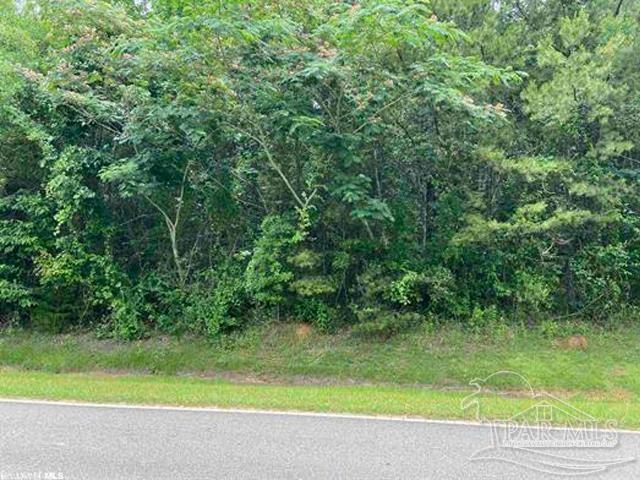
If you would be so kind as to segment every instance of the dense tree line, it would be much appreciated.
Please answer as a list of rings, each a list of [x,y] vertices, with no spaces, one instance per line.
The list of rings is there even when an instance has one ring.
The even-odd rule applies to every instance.
[[[93,326],[106,334],[134,338],[152,331],[216,335],[256,319],[303,320],[325,330],[351,324],[357,331],[388,335],[424,321],[457,322],[479,329],[506,320],[531,324],[544,320],[572,318],[590,322],[635,314],[640,298],[639,181],[640,167],[640,3],[629,0],[364,0],[360,1],[286,0],[22,1],[0,0],[0,311],[3,321],[57,330],[74,326]]]

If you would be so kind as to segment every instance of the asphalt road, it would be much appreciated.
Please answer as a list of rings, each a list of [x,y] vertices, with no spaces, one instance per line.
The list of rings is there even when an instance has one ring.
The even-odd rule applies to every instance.
[[[527,455],[517,457],[517,465],[507,461],[472,459],[486,455],[476,453],[491,445],[491,428],[486,426],[363,418],[213,411],[200,411],[142,408],[123,408],[4,402],[0,403],[0,480],[61,479],[115,480],[124,479],[403,479],[530,479],[567,477],[538,472],[541,466],[549,470],[561,468],[561,473],[589,473],[586,478],[619,479],[640,478],[640,464],[635,461],[609,467],[606,462],[612,459],[630,459],[640,455],[640,434],[620,433],[617,448],[555,449],[531,459]]]

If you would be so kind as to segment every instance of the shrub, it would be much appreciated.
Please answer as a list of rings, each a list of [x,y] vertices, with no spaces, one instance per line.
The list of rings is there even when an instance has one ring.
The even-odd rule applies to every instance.
[[[277,305],[286,301],[286,294],[294,275],[286,260],[291,251],[292,245],[296,244],[295,227],[282,216],[269,216],[261,224],[261,234],[256,243],[245,273],[245,279],[247,291],[258,303],[269,306]]]
[[[143,322],[144,306],[144,302],[140,295],[136,292],[128,292],[127,295],[117,299],[113,302],[111,312],[108,323],[101,333],[102,335],[126,340],[134,340],[142,338],[148,331]]]
[[[387,310],[372,308],[365,308],[357,311],[357,315],[358,323],[354,326],[352,331],[357,334],[368,336],[377,336],[383,338],[387,338],[410,329],[420,324],[424,319],[423,315],[413,312],[395,312]]]

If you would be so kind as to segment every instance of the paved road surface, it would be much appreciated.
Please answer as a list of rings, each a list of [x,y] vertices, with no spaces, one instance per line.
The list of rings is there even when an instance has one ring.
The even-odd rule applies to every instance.
[[[0,480],[51,479],[117,480],[122,479],[376,479],[515,479],[568,478],[539,473],[507,462],[479,460],[470,460],[471,455],[491,444],[491,429],[486,426],[390,420],[254,413],[99,407],[11,402],[0,402]],[[565,456],[594,459],[599,466],[604,459],[640,457],[640,434],[621,433],[617,448],[558,452]],[[639,462],[631,462],[580,478],[631,479],[640,478]],[[574,465],[584,469],[570,471],[592,471],[593,465],[577,460]],[[556,468],[554,457],[544,457],[551,468]]]

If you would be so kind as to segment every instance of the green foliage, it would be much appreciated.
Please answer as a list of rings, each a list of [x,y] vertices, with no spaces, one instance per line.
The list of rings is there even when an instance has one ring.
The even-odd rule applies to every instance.
[[[366,336],[376,336],[383,339],[408,330],[422,322],[423,318],[420,314],[413,312],[397,312],[372,308],[365,308],[357,312],[358,323],[353,329],[354,333]]]
[[[474,307],[468,320],[469,329],[476,332],[496,330],[503,322],[502,316],[495,305],[484,308],[479,306]]]
[[[102,335],[109,335],[119,339],[132,340],[140,339],[144,336],[146,329],[141,316],[144,305],[142,300],[139,295],[129,296],[117,299],[113,302],[112,309],[107,327]]]
[[[122,338],[138,338],[152,331],[216,336],[261,316],[300,320],[328,330],[347,323],[384,337],[427,318],[460,322],[481,331],[510,317],[529,322],[569,315],[595,321],[640,307],[639,181],[640,135],[640,35],[638,2],[565,2],[364,0],[360,2],[271,0],[216,2],[153,1],[151,11],[143,12],[130,1],[38,0],[19,10],[11,0],[0,4],[0,315],[56,331],[76,325],[95,326]]]
[[[4,279],[0,279],[0,301],[8,305],[20,308],[25,309],[33,305],[32,294],[27,288],[15,282]]]
[[[189,293],[186,300],[185,319],[188,328],[197,332],[203,331],[208,337],[212,338],[239,326],[246,320],[247,300],[241,269],[231,266],[218,271],[215,279],[201,281]]]
[[[391,284],[387,295],[389,300],[402,306],[416,305],[422,298],[420,291],[423,284],[426,283],[424,278],[412,271],[407,271],[400,279],[393,282]]]
[[[516,277],[515,298],[518,306],[522,307],[529,312],[543,312],[551,300],[551,296],[557,287],[556,285],[550,285],[549,280],[543,276],[528,272],[517,272]]]
[[[340,323],[341,318],[336,309],[332,308],[320,299],[314,298],[306,298],[297,302],[293,310],[293,314],[297,320],[308,322],[314,326],[319,332],[329,332],[334,330]]]
[[[246,269],[246,289],[254,297],[257,302],[267,305],[276,305],[284,301],[287,288],[294,276],[287,264],[286,259],[292,247],[296,242],[294,227],[282,217],[276,216],[269,216],[263,221],[261,235],[257,241],[251,258]]]

